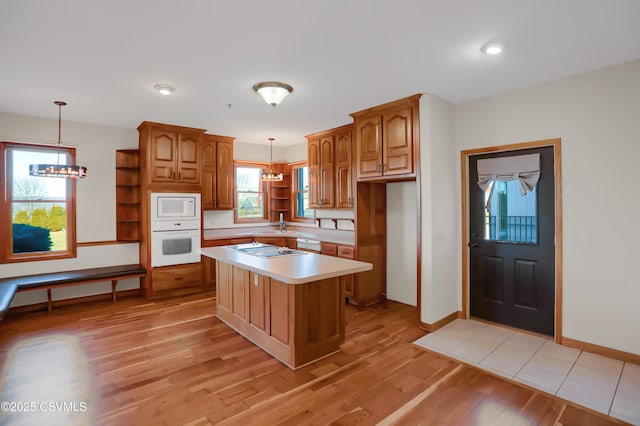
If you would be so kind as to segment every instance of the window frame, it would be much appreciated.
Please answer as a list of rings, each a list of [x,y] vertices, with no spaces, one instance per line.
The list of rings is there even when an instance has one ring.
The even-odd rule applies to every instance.
[[[76,155],[76,149],[72,147],[56,146],[4,141],[0,141],[0,161],[3,166],[3,170],[0,174],[0,235],[4,235],[0,250],[0,263],[11,263],[73,258],[77,257],[76,220],[76,178],[40,178],[44,179],[66,179],[66,199],[65,203],[67,248],[63,251],[47,252],[13,253],[12,209],[13,199],[13,166],[9,160],[11,150],[32,150],[56,152],[65,152],[71,164],[75,164]]]
[[[264,223],[269,222],[269,208],[268,183],[260,180],[260,186],[261,190],[257,193],[261,193],[264,201],[263,212],[263,216],[259,218],[241,218],[238,214],[239,209],[238,202],[237,169],[239,167],[254,168],[259,168],[261,173],[265,171],[269,167],[267,163],[235,160],[234,163],[233,173],[234,185],[234,197],[233,201],[234,221],[235,224],[250,223]]]
[[[314,211],[314,217],[305,217],[297,215],[298,209],[298,193],[297,176],[296,170],[304,167],[308,167],[308,161],[299,161],[301,162],[289,163],[289,175],[291,176],[290,197],[291,201],[290,206],[290,221],[294,222],[307,223],[314,223],[316,219],[315,218],[315,209],[310,208],[308,209]]]

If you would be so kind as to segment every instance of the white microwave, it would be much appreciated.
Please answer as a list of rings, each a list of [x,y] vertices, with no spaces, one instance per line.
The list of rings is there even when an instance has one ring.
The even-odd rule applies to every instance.
[[[151,221],[174,220],[200,220],[201,213],[200,206],[200,193],[151,193]]]

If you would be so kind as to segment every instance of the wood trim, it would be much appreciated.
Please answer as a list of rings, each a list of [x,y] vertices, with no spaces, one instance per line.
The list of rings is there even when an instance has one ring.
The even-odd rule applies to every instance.
[[[561,138],[510,144],[499,146],[486,147],[461,151],[461,195],[462,199],[461,214],[461,223],[462,227],[461,238],[462,274],[462,313],[464,318],[469,318],[469,301],[468,295],[469,289],[468,214],[468,156],[497,152],[502,152],[551,146],[554,150],[554,174],[555,196],[555,304],[555,314],[554,340],[557,344],[562,342],[562,231],[562,180],[561,157]]]
[[[561,340],[561,344],[569,347],[615,359],[640,365],[640,354],[636,354],[623,351],[598,345],[573,339],[562,336]]]
[[[422,270],[421,266],[422,260],[422,228],[421,181],[420,129],[420,112],[419,97],[418,97],[413,119],[414,133],[414,159],[413,157],[416,187],[416,212],[417,216],[416,233],[416,277],[417,285],[416,296],[417,318],[418,322],[421,322],[422,307],[421,298]]]
[[[349,124],[348,124],[319,132],[311,134],[305,136],[305,138],[310,139],[308,138],[316,139],[335,134],[333,133],[341,132],[349,130],[353,128],[353,123]]]
[[[403,105],[408,102],[418,102],[423,93],[419,93],[414,95],[403,98],[397,100],[382,104],[359,111],[348,114],[354,118],[390,108],[394,108]]]
[[[125,244],[129,244],[140,243],[137,241],[132,241],[112,240],[107,240],[103,241],[97,241],[79,242],[77,243],[77,247],[90,247],[95,246],[112,245]]]
[[[425,330],[429,332],[433,332],[459,318],[461,314],[461,311],[456,311],[439,320],[432,324],[421,322],[419,322],[419,328]]]

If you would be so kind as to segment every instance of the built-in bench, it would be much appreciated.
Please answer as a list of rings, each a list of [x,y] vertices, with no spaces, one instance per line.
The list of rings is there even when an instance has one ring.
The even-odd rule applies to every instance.
[[[101,282],[110,280],[112,284],[112,299],[115,304],[116,300],[116,287],[119,280],[140,277],[146,275],[146,270],[141,264],[132,264],[128,265],[122,265],[75,270],[5,278],[0,278],[0,321],[7,312],[16,292],[39,290],[40,289],[47,289],[48,305],[48,310],[51,311],[52,305],[51,289],[57,287],[61,287]]]

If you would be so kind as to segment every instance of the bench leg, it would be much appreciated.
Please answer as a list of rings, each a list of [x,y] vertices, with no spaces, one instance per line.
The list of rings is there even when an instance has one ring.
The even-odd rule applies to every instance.
[[[51,289],[49,288],[47,289],[48,303],[48,312],[51,312],[52,308],[52,300]]]
[[[112,280],[112,300],[114,304],[116,301],[116,288],[118,281],[119,280]]]

